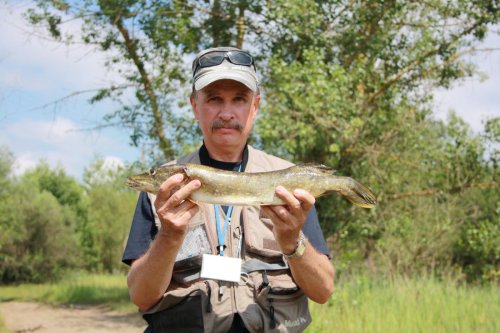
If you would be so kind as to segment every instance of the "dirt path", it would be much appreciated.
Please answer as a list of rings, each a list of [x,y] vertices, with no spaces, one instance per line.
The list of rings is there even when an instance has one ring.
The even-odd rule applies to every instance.
[[[26,333],[30,332],[43,333],[83,332],[102,333],[132,333],[143,332],[145,328],[143,319],[137,314],[122,314],[99,307],[79,307],[75,308],[63,307],[54,307],[38,303],[24,302],[6,302],[0,304],[0,315],[3,319],[6,327],[14,333]]]

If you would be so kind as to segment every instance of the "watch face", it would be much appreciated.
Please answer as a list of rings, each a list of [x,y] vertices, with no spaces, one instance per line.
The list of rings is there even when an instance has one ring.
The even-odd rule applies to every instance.
[[[306,244],[306,240],[304,236],[302,236],[295,251],[291,254],[285,256],[289,259],[294,258],[301,257],[305,251]]]
[[[301,241],[299,245],[299,248],[298,246],[296,253],[297,251],[298,256],[302,256],[305,251],[305,247],[306,247],[305,241]]]

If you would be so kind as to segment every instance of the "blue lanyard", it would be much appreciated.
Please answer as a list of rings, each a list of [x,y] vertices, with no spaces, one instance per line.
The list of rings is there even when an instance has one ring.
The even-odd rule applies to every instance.
[[[219,205],[215,203],[214,208],[215,210],[216,226],[218,238],[218,245],[219,255],[222,256],[224,255],[224,242],[227,231],[228,226],[230,223],[233,206],[229,206],[225,219],[223,229],[221,233],[220,220]]]
[[[231,215],[233,208],[233,206],[229,206],[226,215],[225,219],[224,224],[221,232],[220,219],[219,206],[218,204],[214,204],[215,215],[216,223],[216,229],[218,237],[218,245],[219,255],[222,256],[224,255],[224,243],[228,227],[230,225],[231,219]],[[241,170],[241,163],[238,170],[239,173]]]

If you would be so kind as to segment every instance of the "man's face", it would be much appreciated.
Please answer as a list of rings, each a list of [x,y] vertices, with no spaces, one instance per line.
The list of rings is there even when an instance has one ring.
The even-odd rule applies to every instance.
[[[223,151],[230,151],[242,148],[246,142],[253,125],[257,113],[260,100],[260,95],[258,95],[239,82],[231,80],[219,80],[209,85],[196,93],[196,96],[192,96],[190,101],[196,118],[203,133],[205,142],[208,148],[217,149]]]

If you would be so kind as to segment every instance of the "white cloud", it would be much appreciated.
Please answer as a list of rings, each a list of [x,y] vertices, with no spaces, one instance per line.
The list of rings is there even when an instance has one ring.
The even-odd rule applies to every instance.
[[[86,100],[90,95],[71,98],[47,107],[42,107],[77,91],[100,88],[112,81],[120,81],[118,76],[108,72],[104,65],[104,55],[93,52],[91,47],[84,45],[68,46],[42,39],[33,34],[33,28],[28,25],[22,15],[28,7],[33,6],[32,2],[9,3],[0,2],[0,29],[2,36],[0,46],[0,144],[5,145],[16,155],[15,174],[20,174],[32,167],[42,159],[54,167],[61,164],[68,173],[80,178],[83,170],[97,155],[108,160],[109,165],[118,164],[134,160],[138,154],[137,149],[128,146],[128,137],[126,133],[115,129],[107,129],[100,131],[80,131],[80,129],[94,126],[102,119],[102,115],[115,109],[116,105],[109,103],[101,103],[91,107]],[[73,21],[65,28],[75,32],[80,30],[78,21]]]
[[[12,167],[12,174],[18,176],[33,168],[37,165],[38,161],[32,154],[28,152],[17,156]]]
[[[483,122],[487,119],[500,116],[500,50],[487,53],[479,53],[470,57],[471,61],[477,64],[480,71],[488,76],[482,83],[478,77],[471,78],[457,84],[449,90],[439,89],[435,94],[436,107],[435,116],[439,119],[446,119],[450,111],[454,111],[459,115],[468,123],[475,132],[480,132],[484,130]],[[482,44],[479,48],[500,48],[500,35],[490,35]]]
[[[106,170],[111,170],[111,171],[119,169],[123,167],[124,167],[124,163],[122,159],[114,156],[108,156],[104,158],[103,168],[102,166],[102,168]]]
[[[23,120],[7,124],[0,133],[0,143],[5,145],[14,152],[16,158],[14,174],[21,174],[41,160],[46,160],[52,167],[62,165],[67,172],[77,177],[81,177],[83,168],[89,165],[96,155],[104,156],[105,166],[111,169],[124,165],[124,159],[131,155],[135,156],[137,152],[122,140],[97,132],[86,132],[78,131],[78,126],[69,119],[59,117],[53,120]],[[121,152],[121,157],[116,156],[115,152]]]
[[[58,97],[75,91],[94,88],[100,88],[111,81],[120,81],[119,76],[107,70],[104,66],[105,57],[100,53],[94,51],[93,47],[84,44],[72,45],[65,45],[40,36],[47,35],[45,31],[35,29],[27,24],[25,19],[22,15],[32,4],[21,6],[8,5],[0,3],[0,31],[2,31],[2,42],[0,46],[0,85],[12,89],[18,89],[41,92],[46,94],[55,93]],[[78,35],[80,28],[80,21],[71,21],[63,26],[65,30]]]
[[[21,141],[29,141],[36,137],[38,143],[43,143],[54,146],[58,144],[79,141],[81,134],[77,132],[78,128],[71,120],[59,117],[52,121],[50,120],[39,121],[27,120],[20,122],[10,124],[6,130],[14,139]]]

